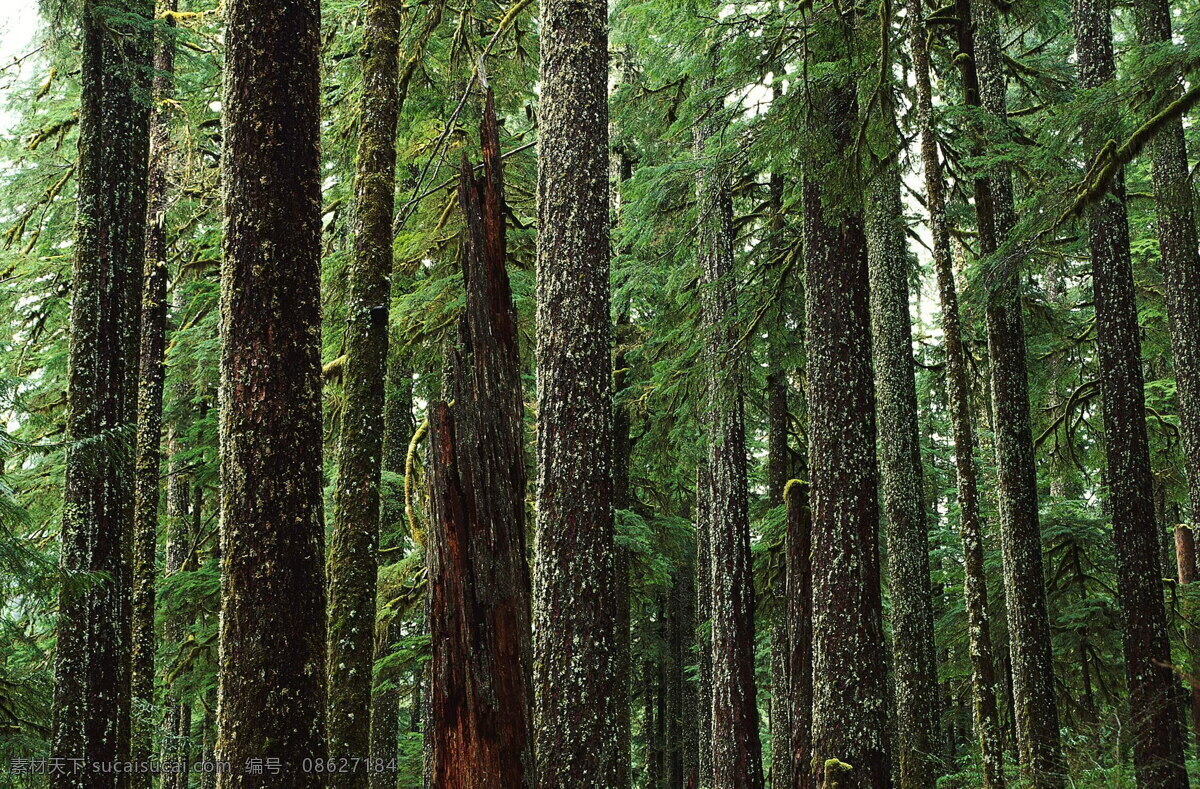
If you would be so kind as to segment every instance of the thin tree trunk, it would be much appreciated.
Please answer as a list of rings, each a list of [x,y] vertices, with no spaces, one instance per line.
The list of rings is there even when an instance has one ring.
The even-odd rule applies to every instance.
[[[1060,742],[1049,625],[1044,584],[1035,459],[1031,430],[1020,286],[1013,272],[993,293],[985,310],[994,422],[993,428],[997,469],[997,489],[1006,604],[1009,625],[1016,735],[1023,774],[1037,789],[1061,787],[1066,776]],[[1007,118],[1001,47],[995,8],[979,0],[958,0],[960,65],[966,104],[982,108],[1003,123]],[[975,208],[982,256],[993,254],[1015,225],[1011,176],[1003,164],[990,173],[975,178]]]
[[[151,59],[149,28],[154,6],[147,0],[85,0],[81,5],[82,48],[77,181],[77,216],[73,266],[67,396],[65,481],[60,566],[63,578],[59,594],[51,753],[62,758],[83,758],[87,765],[127,761],[130,755],[131,674],[131,549],[134,479],[130,438],[136,416],[140,289],[144,261],[147,161],[149,139],[147,93]],[[100,789],[127,785],[124,776],[81,769],[51,775],[50,787]]]
[[[222,173],[225,227],[221,288],[221,560],[223,596],[216,759],[242,768],[249,759],[279,759],[279,773],[232,770],[217,776],[220,789],[314,789],[325,786],[326,776],[305,768],[305,760],[325,758],[325,612],[320,337],[320,9],[317,0],[292,0],[283,8],[274,0],[235,0],[226,8]]]
[[[1156,211],[1154,222],[1161,254],[1177,389],[1176,395],[1192,523],[1200,522],[1200,250],[1198,246],[1194,195],[1187,155],[1182,118],[1176,117],[1157,130],[1151,139],[1150,148]],[[1173,42],[1170,0],[1138,0],[1134,5],[1138,37],[1143,45],[1163,48]],[[1167,102],[1178,99],[1179,89],[1167,92],[1163,99]]]
[[[696,620],[698,625],[695,646],[698,663],[698,707],[696,719],[697,743],[696,775],[691,780],[698,789],[712,789],[712,764],[713,754],[712,731],[712,655],[710,634],[712,610],[712,559],[710,545],[712,527],[712,477],[706,456],[698,463],[696,471]]]
[[[897,738],[896,764],[899,789],[930,789],[936,783],[937,695],[932,602],[930,589],[929,540],[925,514],[908,287],[910,274],[903,213],[899,164],[893,160],[882,162],[870,187],[866,213],[875,389],[880,432],[878,453],[888,544],[888,564],[891,599],[892,650]]]
[[[154,107],[150,122],[150,141],[147,177],[145,258],[142,283],[137,406],[137,431],[134,464],[134,514],[132,560],[132,646],[131,691],[134,712],[133,723],[132,758],[134,762],[149,762],[153,749],[154,665],[157,642],[155,630],[155,606],[156,562],[160,489],[162,428],[167,312],[167,245],[166,214],[168,203],[174,58],[175,54],[174,18],[167,13],[161,39],[155,44],[153,89]],[[132,789],[149,789],[153,775],[149,772],[135,772],[129,777]],[[177,3],[167,0],[164,11],[173,12]]]
[[[384,434],[382,446],[382,471],[398,476],[404,474],[408,444],[414,428],[412,413],[412,373],[396,342],[390,342],[385,387],[384,414]],[[372,690],[370,732],[370,756],[374,765],[382,766],[382,770],[373,770],[369,776],[369,789],[390,789],[396,785],[397,775],[391,768],[398,756],[398,739],[400,732],[399,712],[403,691],[397,677],[385,677],[376,673]],[[376,624],[375,663],[390,654],[402,636],[402,622],[395,613],[383,628]],[[396,524],[403,514],[403,496],[397,490],[390,495],[381,497],[380,512],[380,527]],[[412,710],[416,714],[420,703],[420,680],[414,676]],[[418,715],[413,714],[409,729],[415,731],[413,724]],[[386,683],[392,684],[389,689],[381,688]]]
[[[1003,752],[995,690],[994,661],[990,629],[975,453],[975,436],[972,422],[965,350],[963,346],[949,229],[946,216],[945,187],[934,128],[930,62],[921,0],[908,0],[909,16],[914,21],[909,35],[916,81],[918,125],[933,248],[933,260],[938,283],[946,370],[947,401],[952,425],[960,523],[964,557],[964,593],[968,622],[973,708],[976,733],[980,748],[985,789],[1004,787]]]
[[[365,17],[359,135],[354,184],[354,260],[351,268],[343,384],[345,400],[341,422],[335,513],[328,554],[328,741],[330,758],[344,761],[353,768],[329,773],[329,785],[335,789],[365,789],[370,777],[363,757],[369,754],[380,505],[380,482],[392,264],[392,227],[395,185],[395,137],[398,109],[399,4],[391,0],[367,0]]]
[[[543,789],[599,784],[614,771],[618,740],[615,684],[626,680],[616,676],[616,584],[613,514],[611,323],[609,312],[608,141],[607,84],[608,80],[607,5],[599,0],[546,0],[541,7],[541,86],[539,128],[537,311],[538,445],[535,679],[539,786]]]
[[[516,317],[507,275],[503,179],[498,128],[491,91],[487,95],[482,131],[484,174],[476,178],[464,155],[459,184],[459,201],[466,224],[460,253],[466,304],[459,326],[459,344],[447,362],[451,371],[454,407],[438,400],[431,408],[432,496],[429,565],[433,643],[433,782],[440,789],[518,789],[535,786],[531,684],[530,580],[525,553],[525,470],[522,458],[523,409]]]
[[[750,548],[747,469],[741,360],[732,318],[736,300],[733,240],[733,208],[728,170],[705,147],[712,132],[711,121],[702,121],[695,140],[696,155],[703,163],[697,186],[698,255],[702,271],[701,325],[706,341],[708,464],[712,477],[710,553],[712,568],[712,600],[711,604],[713,789],[761,789],[763,778],[754,673],[754,600]]]
[[[772,759],[770,781],[772,787],[785,787],[792,773],[789,668],[791,647],[789,640],[786,602],[787,572],[785,551],[781,569],[771,592],[775,599],[770,632],[771,658],[771,691],[770,714],[771,753]],[[781,308],[776,316],[776,323],[768,335],[768,367],[766,385],[768,428],[768,500],[772,507],[784,505],[783,495],[789,475],[788,433],[789,429],[788,380],[783,361],[784,342],[786,337],[785,317]],[[784,182],[780,174],[772,174],[770,182],[771,246],[782,253],[783,203]],[[773,98],[778,99],[779,92],[777,82],[773,89]]]
[[[1123,175],[1118,171],[1104,199],[1089,206],[1087,216],[1092,265],[1108,489],[1117,561],[1118,595],[1123,616],[1125,653],[1135,770],[1139,787],[1146,789],[1183,789],[1189,785],[1184,763],[1184,739],[1176,682],[1170,667],[1170,647],[1161,584],[1158,529],[1153,510],[1151,465],[1145,419],[1144,384]],[[1074,7],[1078,80],[1082,90],[1096,89],[1116,77],[1111,28],[1112,9],[1108,0],[1076,0]],[[1115,109],[1084,126],[1084,141],[1089,155],[1098,150],[1115,124]]]
[[[824,87],[811,101],[822,110],[814,129],[825,150],[846,152],[832,161],[812,158],[805,163],[804,207],[806,263],[808,394],[812,496],[813,713],[811,759],[800,760],[813,769],[818,786],[825,787],[823,765],[834,758],[854,766],[853,777],[839,779],[856,788],[885,787],[891,782],[888,724],[889,695],[886,683],[879,554],[874,380],[872,376],[867,257],[859,183],[851,156],[858,119],[855,86],[849,82]],[[838,60],[846,56],[842,31],[830,30],[822,42],[824,58]]]
[[[791,739],[791,778],[783,785],[794,789],[810,789],[814,784],[810,762],[813,688],[812,639],[812,581],[811,574],[812,524],[807,483],[792,479],[785,488],[784,496],[787,518],[787,595],[790,653],[789,657]]]

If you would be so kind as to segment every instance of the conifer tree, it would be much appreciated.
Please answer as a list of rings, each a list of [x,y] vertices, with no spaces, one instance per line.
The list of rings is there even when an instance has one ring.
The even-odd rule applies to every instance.
[[[89,0],[80,4],[81,44],[78,177],[67,383],[67,447],[60,557],[61,580],[54,671],[52,755],[65,760],[85,760],[50,776],[53,789],[121,787],[123,778],[109,771],[92,775],[91,767],[125,761],[130,758],[131,708],[132,547],[134,475],[131,447],[136,417],[140,298],[145,243],[147,158],[149,142],[148,72],[151,59],[150,29],[153,7],[142,0]]]
[[[325,620],[320,337],[320,275],[319,66],[320,10],[315,0],[296,0],[283,7],[268,0],[235,0],[226,10],[222,169],[225,226],[221,288],[221,564],[222,602],[216,760],[240,767],[217,775],[219,788],[272,787],[302,789],[324,786],[328,780],[307,761],[325,759]],[[249,760],[278,759],[279,771],[257,774],[245,768]]]

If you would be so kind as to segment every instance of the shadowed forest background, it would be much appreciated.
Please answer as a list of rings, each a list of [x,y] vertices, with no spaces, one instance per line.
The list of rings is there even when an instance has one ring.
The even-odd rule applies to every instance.
[[[1200,779],[1200,570],[1192,527],[1200,516],[1200,4],[1195,0],[780,0],[740,3],[699,0],[157,0],[40,0],[34,40],[4,39],[0,99],[0,787],[26,788],[871,789],[1123,787],[1185,789]]]

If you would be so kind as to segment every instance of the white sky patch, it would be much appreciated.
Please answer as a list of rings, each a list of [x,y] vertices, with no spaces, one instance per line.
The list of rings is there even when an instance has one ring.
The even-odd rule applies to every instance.
[[[19,118],[5,107],[9,90],[38,67],[35,42],[38,20],[37,3],[32,0],[0,0],[0,133],[6,133]]]

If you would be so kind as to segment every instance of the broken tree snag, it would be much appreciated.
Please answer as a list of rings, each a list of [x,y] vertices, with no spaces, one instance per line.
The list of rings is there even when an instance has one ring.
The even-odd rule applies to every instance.
[[[505,264],[505,236],[501,166],[493,97],[488,93],[482,131],[484,166],[479,178],[464,157],[458,193],[465,222],[460,253],[467,307],[460,318],[458,346],[447,360],[455,405],[436,401],[429,412],[432,476],[430,545],[431,631],[439,636],[433,641],[433,785],[443,789],[516,789],[533,786],[530,578],[526,560],[524,509],[525,471],[522,459],[522,404],[515,315]]]

